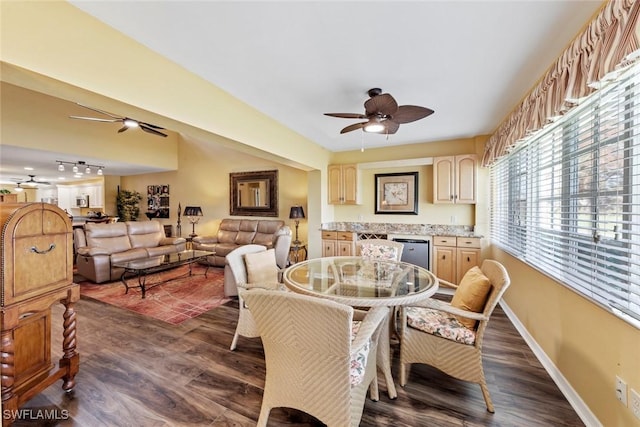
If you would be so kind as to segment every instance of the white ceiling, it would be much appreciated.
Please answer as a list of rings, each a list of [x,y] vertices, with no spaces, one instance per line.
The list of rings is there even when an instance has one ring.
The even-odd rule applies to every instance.
[[[491,133],[536,82],[601,6],[601,1],[215,1],[126,1],[70,1],[77,7],[209,81],[309,139],[333,151],[341,151],[384,146],[456,139]],[[436,112],[427,118],[401,126],[397,133],[388,137],[356,131],[340,135],[341,128],[360,121],[323,116],[327,112],[363,113],[368,88],[379,87],[393,96],[400,105],[411,104],[431,108]],[[14,162],[3,149],[2,163]]]
[[[333,151],[358,150],[363,141],[367,147],[426,142],[470,137],[490,133],[535,83],[601,5],[602,1],[512,1],[140,1],[123,3],[119,1],[71,1],[74,5],[159,53],[206,79],[290,128]],[[424,106],[435,110],[435,114],[422,120],[401,126],[397,134],[388,137],[356,131],[340,136],[341,128],[359,121],[323,116],[325,112],[363,113],[368,88],[379,87],[393,96],[400,105],[409,104]]]

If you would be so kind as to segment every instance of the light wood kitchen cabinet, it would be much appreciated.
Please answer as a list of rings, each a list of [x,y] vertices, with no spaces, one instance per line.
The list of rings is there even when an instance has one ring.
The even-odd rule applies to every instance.
[[[480,265],[481,259],[481,239],[477,237],[434,236],[433,240],[434,244],[434,253],[433,272],[437,277],[457,285],[464,275],[471,267]]]
[[[435,157],[433,163],[433,173],[434,203],[451,204],[472,204],[476,203],[477,174],[477,156],[473,154],[466,155]]]
[[[341,231],[322,231],[322,241],[323,245],[322,254],[323,257],[340,256],[351,256],[355,255],[355,249],[356,233]]]
[[[342,204],[353,205],[360,204],[360,196],[358,187],[359,183],[360,172],[357,164],[337,164],[328,166],[328,204]]]

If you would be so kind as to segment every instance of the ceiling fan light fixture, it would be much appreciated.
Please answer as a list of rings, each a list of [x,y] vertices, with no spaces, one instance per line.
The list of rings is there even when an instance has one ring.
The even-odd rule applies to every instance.
[[[14,190],[16,192],[21,192],[25,189],[22,187],[21,188],[21,183],[18,183]]]
[[[139,126],[139,124],[137,121],[130,119],[127,118],[123,120],[123,124],[127,127],[130,128],[134,128]]]
[[[370,133],[377,133],[381,132],[386,128],[383,124],[375,122],[375,123],[368,124],[364,126],[363,130]]]

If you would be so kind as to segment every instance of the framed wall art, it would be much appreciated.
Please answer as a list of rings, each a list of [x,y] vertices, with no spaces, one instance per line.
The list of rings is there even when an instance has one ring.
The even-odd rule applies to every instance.
[[[399,214],[418,215],[418,172],[402,173],[375,174],[375,214]]]
[[[147,188],[147,210],[146,215],[149,219],[154,218],[169,218],[169,185],[149,185]]]

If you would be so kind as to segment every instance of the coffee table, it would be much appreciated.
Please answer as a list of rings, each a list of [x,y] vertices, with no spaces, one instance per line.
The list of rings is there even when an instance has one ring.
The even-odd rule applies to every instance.
[[[189,265],[189,272],[187,276],[192,276],[192,264],[209,256],[215,255],[215,252],[210,251],[192,250],[185,251],[123,262],[113,264],[114,267],[123,268],[124,270],[121,276],[121,280],[126,289],[125,294],[127,294],[130,287],[140,287],[143,299],[145,298],[147,290],[151,288],[185,276],[183,275],[178,276],[148,285],[146,283],[149,274],[164,271],[184,265]],[[133,276],[137,276],[138,285],[131,286],[127,282],[127,275]],[[209,268],[208,262],[205,272],[205,278]]]

